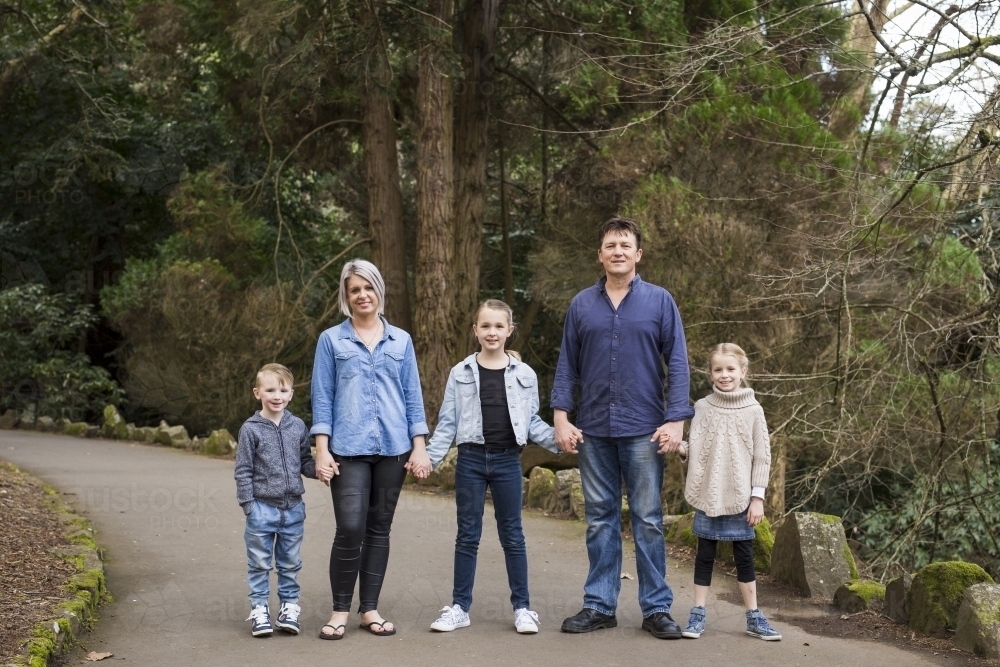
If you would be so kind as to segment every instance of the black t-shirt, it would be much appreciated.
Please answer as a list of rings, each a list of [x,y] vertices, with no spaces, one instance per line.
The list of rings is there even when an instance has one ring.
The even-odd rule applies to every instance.
[[[480,397],[483,420],[483,432],[485,444],[491,447],[518,447],[517,439],[511,422],[505,383],[505,369],[488,369],[477,363],[480,377]]]

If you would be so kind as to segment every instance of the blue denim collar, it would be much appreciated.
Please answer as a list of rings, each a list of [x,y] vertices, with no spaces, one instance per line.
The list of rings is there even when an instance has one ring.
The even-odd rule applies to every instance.
[[[478,353],[472,353],[462,361],[463,366],[471,370],[476,368],[477,364],[477,360],[476,358]],[[523,363],[519,361],[512,355],[508,353],[509,364],[507,368],[513,371],[518,366]]]
[[[338,339],[350,339],[355,342],[361,342],[357,335],[350,318],[347,318],[338,325],[339,330]],[[397,328],[389,324],[385,317],[381,315],[379,317],[383,323],[384,327],[383,335],[379,341],[383,341],[387,338],[397,339],[399,335]]]

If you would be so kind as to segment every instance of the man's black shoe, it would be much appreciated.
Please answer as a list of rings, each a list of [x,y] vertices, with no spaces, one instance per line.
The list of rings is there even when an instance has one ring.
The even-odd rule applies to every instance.
[[[585,633],[604,628],[612,628],[617,627],[617,620],[615,615],[606,615],[589,608],[584,608],[579,613],[564,620],[561,629],[562,632],[573,633]],[[678,629],[678,636],[680,636],[680,630]]]
[[[661,639],[678,639],[682,636],[680,627],[672,618],[669,613],[663,612],[657,612],[643,619],[642,629],[648,631],[655,637]]]

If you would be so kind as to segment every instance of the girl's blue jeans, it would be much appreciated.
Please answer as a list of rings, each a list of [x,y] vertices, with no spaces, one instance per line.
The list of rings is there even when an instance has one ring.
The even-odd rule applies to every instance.
[[[247,547],[249,596],[251,607],[268,604],[269,594],[269,574],[272,567],[272,555],[277,571],[279,601],[297,604],[299,600],[300,588],[297,582],[297,576],[302,566],[300,551],[304,533],[305,505],[304,501],[288,509],[280,509],[255,500],[251,512],[246,518],[245,541]]]
[[[504,553],[512,604],[515,610],[529,607],[527,556],[521,520],[522,496],[522,475],[518,448],[492,449],[478,445],[461,444],[456,465],[455,482],[458,527],[455,552],[453,602],[467,612],[471,609],[478,549],[481,538],[487,486],[491,489],[498,534]]]

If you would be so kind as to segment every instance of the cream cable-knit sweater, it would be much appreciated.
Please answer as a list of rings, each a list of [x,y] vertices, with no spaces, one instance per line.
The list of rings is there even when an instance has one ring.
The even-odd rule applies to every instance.
[[[771,456],[768,432],[762,407],[756,400],[752,389],[744,387],[731,392],[722,392],[713,387],[713,394],[695,402],[695,415],[691,423],[687,450],[688,466],[685,494],[686,501],[710,517],[735,514],[746,510],[749,505],[752,487],[764,487],[768,486]]]

